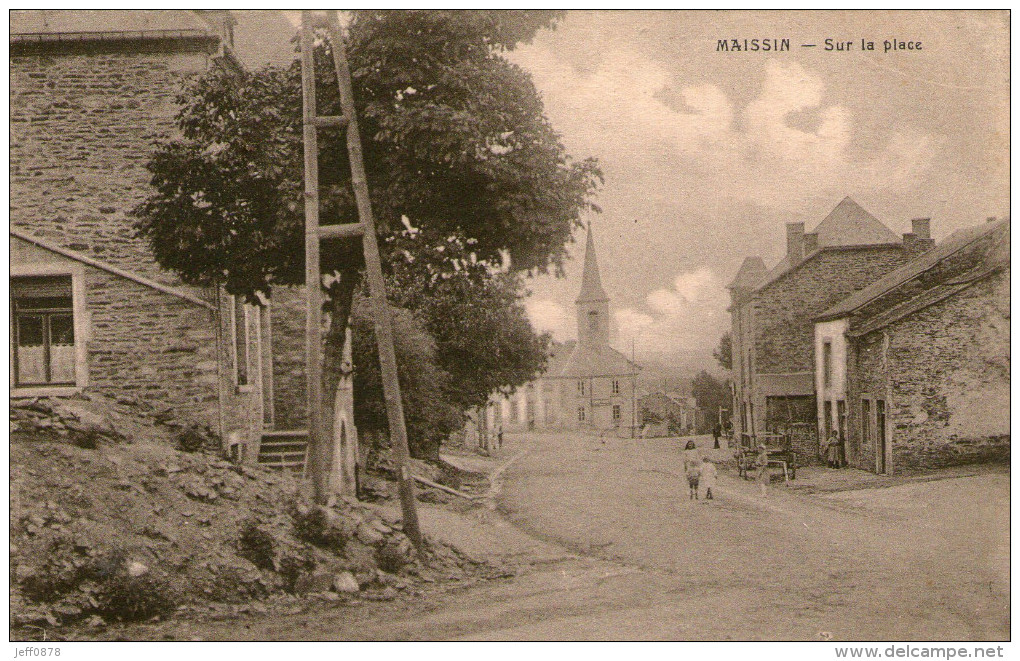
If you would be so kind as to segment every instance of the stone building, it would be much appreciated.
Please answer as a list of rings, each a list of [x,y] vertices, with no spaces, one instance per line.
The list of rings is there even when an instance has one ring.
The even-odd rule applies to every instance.
[[[706,416],[698,407],[695,398],[678,393],[669,393],[660,391],[643,395],[638,398],[639,418],[639,426],[647,436],[688,435],[696,433],[704,424]]]
[[[581,429],[617,435],[632,435],[638,423],[636,419],[636,383],[639,367],[610,345],[610,299],[602,287],[592,233],[589,226],[586,243],[581,289],[576,302],[578,340],[555,345],[543,376],[518,390],[510,397],[496,397],[490,405],[489,422],[491,428],[518,431],[537,429]]]
[[[819,451],[814,374],[815,355],[814,318],[850,294],[861,289],[932,246],[927,220],[914,221],[914,231],[898,238],[890,229],[848,197],[841,201],[809,234],[802,223],[787,223],[787,251],[783,259],[769,271],[760,257],[748,257],[729,286],[731,301],[734,406],[733,423],[735,433],[754,437],[769,433],[789,433],[797,449],[808,459],[815,457]]]
[[[273,423],[268,315],[220,291],[188,287],[157,265],[145,242],[135,236],[130,210],[147,195],[149,175],[145,167],[155,141],[174,135],[175,96],[184,80],[213,66],[234,67],[232,16],[226,11],[134,11],[33,10],[10,13],[10,84],[11,396],[68,395],[89,388],[120,398],[134,398],[175,415],[180,421],[205,424],[220,435],[257,443],[262,428]]]
[[[846,459],[853,466],[882,473],[1005,457],[1009,455],[1010,421],[1010,381],[1009,220],[991,222],[956,232],[933,249],[855,293],[818,316],[815,326],[819,428],[837,431],[844,440]]]

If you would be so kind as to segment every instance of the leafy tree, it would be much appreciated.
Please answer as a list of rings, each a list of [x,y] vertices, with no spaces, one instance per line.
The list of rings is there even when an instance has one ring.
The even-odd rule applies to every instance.
[[[390,279],[421,284],[395,297],[401,305],[416,308],[427,332],[434,334],[436,366],[457,376],[452,400],[462,405],[476,400],[482,387],[513,384],[534,370],[535,349],[542,342],[525,323],[519,306],[508,305],[488,320],[486,307],[521,296],[520,273],[560,271],[571,232],[586,210],[597,210],[590,200],[602,177],[594,160],[573,161],[543,114],[541,100],[528,74],[501,56],[559,19],[557,13],[541,11],[415,11],[355,11],[349,27],[349,56],[370,191]],[[296,62],[286,69],[269,67],[241,73],[215,68],[194,80],[178,98],[180,137],[158,146],[149,163],[153,193],[136,210],[139,230],[149,241],[160,265],[178,272],[185,282],[202,285],[223,284],[229,292],[256,301],[258,292],[270,295],[274,285],[303,285],[303,184],[300,67]],[[323,224],[358,221],[342,131],[320,130],[319,180]],[[351,241],[323,244],[323,274],[332,274],[326,304],[332,321],[326,342],[342,346],[344,321],[350,317],[362,265],[361,247]],[[314,52],[320,114],[341,114],[328,41]],[[498,332],[484,339],[509,368],[481,376],[493,363],[469,363],[484,352],[471,350],[465,330],[454,323],[457,314]],[[326,364],[326,392],[331,394],[339,374],[335,365]],[[465,250],[445,252],[450,236],[464,243]],[[406,225],[423,230],[414,241],[401,236]],[[474,267],[460,274],[465,253]],[[414,263],[413,274],[402,272],[401,262]],[[459,308],[455,297],[467,297]]]
[[[697,402],[698,407],[706,411],[713,425],[720,408],[730,409],[730,392],[727,382],[718,380],[706,371],[702,370],[691,380],[691,393]]]
[[[713,350],[713,356],[722,367],[727,370],[732,370],[732,338],[731,333],[727,332],[720,339],[718,347]]]
[[[393,308],[395,348],[410,449],[416,457],[437,460],[440,441],[461,424],[461,416],[448,395],[451,384],[451,375],[443,371],[436,357],[437,348],[435,341],[418,318],[408,310]],[[387,423],[378,353],[369,301],[364,296],[356,296],[353,307],[352,322],[353,337],[352,356],[355,367],[355,423],[359,429],[377,436],[387,429]]]
[[[436,340],[438,365],[452,377],[448,395],[452,403],[462,410],[483,405],[492,391],[503,390],[506,394],[531,380],[543,368],[549,349],[549,336],[535,335],[522,303],[522,283],[516,274],[509,272],[492,272],[490,267],[471,258],[472,241],[451,236],[444,242],[431,240],[418,231],[402,233],[393,243],[400,248],[392,252],[391,296],[395,303],[418,312],[430,334]],[[440,251],[454,268],[439,273],[432,265],[441,260],[425,253]]]

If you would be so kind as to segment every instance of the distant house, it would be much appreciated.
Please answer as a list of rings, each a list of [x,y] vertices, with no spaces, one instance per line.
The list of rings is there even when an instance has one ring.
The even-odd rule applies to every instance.
[[[536,429],[582,429],[618,435],[632,435],[637,421],[635,415],[636,383],[639,367],[609,344],[610,327],[609,299],[602,286],[595,252],[593,236],[589,227],[586,245],[581,289],[576,303],[579,340],[555,345],[544,374],[509,397],[495,397],[490,405],[489,420],[491,426],[513,431]]]
[[[64,396],[90,388],[122,399],[133,398],[169,412],[180,422],[205,424],[218,433],[255,443],[273,418],[267,314],[220,291],[188,287],[157,265],[145,242],[135,236],[130,210],[147,195],[149,175],[145,167],[155,141],[176,134],[174,98],[186,78],[216,66],[237,68],[232,52],[233,21],[228,11],[148,11],[31,10],[10,12],[10,239],[11,243],[10,396]]]
[[[696,433],[699,427],[699,423],[704,416],[699,410],[695,399],[676,393],[668,393],[659,391],[642,396],[638,401],[642,428],[649,428],[653,431],[653,435],[686,435]]]
[[[814,375],[815,360],[814,321],[819,314],[932,246],[927,219],[914,220],[914,231],[900,238],[850,198],[845,198],[809,233],[804,232],[804,223],[787,223],[786,256],[769,271],[760,257],[748,257],[729,286],[731,297],[734,406],[733,417],[734,433],[752,436],[771,432],[791,434],[796,448],[806,457],[816,457],[819,450]]]
[[[1010,222],[1002,220],[958,231],[934,248],[841,301],[817,317],[815,325],[815,364],[819,427],[827,432],[834,429],[844,440],[848,463],[881,474],[904,468],[928,467],[1008,456],[1010,433],[1010,297]]]

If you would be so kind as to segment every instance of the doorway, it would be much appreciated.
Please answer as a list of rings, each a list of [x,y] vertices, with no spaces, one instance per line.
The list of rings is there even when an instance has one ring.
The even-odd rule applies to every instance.
[[[886,459],[887,455],[887,445],[888,443],[886,429],[886,404],[884,400],[879,399],[875,401],[876,407],[876,469],[879,474],[883,474],[887,473],[888,468]]]

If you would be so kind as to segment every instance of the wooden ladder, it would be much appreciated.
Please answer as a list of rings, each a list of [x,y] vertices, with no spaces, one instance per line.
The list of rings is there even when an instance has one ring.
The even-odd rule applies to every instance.
[[[390,437],[397,465],[404,532],[420,552],[424,549],[416,510],[414,481],[410,471],[406,429],[396,365],[391,314],[388,306],[374,219],[364,165],[345,41],[336,11],[326,12],[324,22],[322,15],[303,10],[300,36],[302,80],[305,187],[305,248],[307,301],[306,348],[309,421],[309,468],[317,501],[326,503],[329,497],[332,448],[332,431],[324,428],[322,410],[323,403],[322,380],[322,293],[320,263],[320,242],[325,239],[344,239],[361,238],[378,349]],[[319,225],[318,131],[319,127],[342,127],[346,129],[346,139],[359,222],[347,224]],[[331,44],[343,116],[318,116],[316,110],[313,30],[324,26]]]

